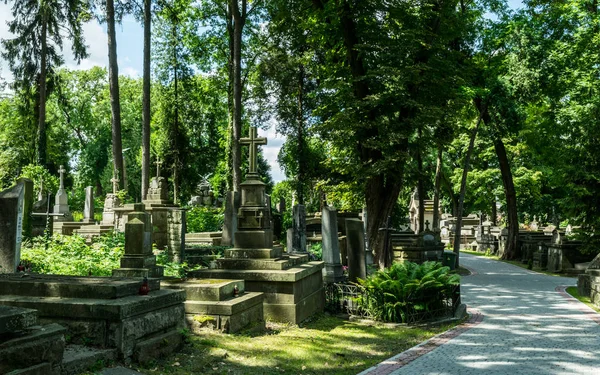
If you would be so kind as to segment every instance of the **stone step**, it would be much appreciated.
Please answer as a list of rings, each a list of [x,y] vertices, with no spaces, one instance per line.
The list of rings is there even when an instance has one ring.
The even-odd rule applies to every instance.
[[[192,233],[186,233],[186,239],[195,239],[214,238],[221,238],[222,236],[222,232],[196,232]]]
[[[69,345],[65,347],[63,359],[61,366],[61,375],[77,375],[98,366],[104,367],[104,366],[117,359],[117,353],[116,349],[100,349],[88,347],[80,345]]]
[[[185,301],[185,292],[181,290],[155,290],[151,289],[150,293],[145,296],[133,295],[115,299],[66,298],[54,297],[40,297],[9,295],[0,295],[0,304],[37,309],[39,317],[49,317],[83,319],[96,319],[112,321],[117,321],[165,307],[177,304]]]
[[[216,255],[216,250],[215,250],[211,247],[187,247],[186,246],[185,251],[186,256],[199,256]]]
[[[300,264],[285,270],[247,270],[225,269],[205,269],[194,271],[188,273],[188,277],[201,278],[230,279],[241,279],[246,281],[246,290],[249,290],[247,286],[248,281],[288,282],[296,282],[314,273],[321,272],[324,266],[324,262],[320,261],[313,261]]]
[[[26,368],[22,369],[18,369],[7,373],[6,375],[43,375],[58,374],[58,369],[53,368],[51,364],[47,362],[45,362]]]
[[[248,248],[238,248],[226,249],[224,252],[224,258],[243,259],[267,259],[280,258],[282,255],[282,249],[279,247],[274,247],[272,248],[260,248],[256,249]]]
[[[45,326],[34,326],[26,330],[26,334],[18,337],[2,341],[0,341],[0,374],[4,374],[16,370],[20,370],[22,374],[36,374],[39,369],[34,368],[37,364],[44,368],[53,368],[59,365],[63,357],[65,343],[64,336],[67,329],[57,324],[50,324]]]
[[[0,338],[4,335],[19,332],[37,324],[37,310],[0,305]]]
[[[283,258],[267,259],[241,259],[237,258],[231,259],[225,258],[217,260],[217,268],[223,269],[246,270],[287,270],[291,265],[289,259],[281,257]]]
[[[223,301],[232,298],[233,296],[235,286],[237,286],[239,295],[245,291],[245,285],[244,280],[207,279],[187,279],[185,280],[163,280],[163,288],[168,289],[180,289],[186,291],[186,301]]]
[[[185,301],[185,310],[186,314],[217,315],[231,316],[244,311],[257,304],[262,304],[263,300],[263,293],[252,292],[248,292],[224,301]]]
[[[9,274],[0,276],[0,296],[5,295],[12,295],[36,297],[52,297],[75,298],[104,299],[114,299],[137,294],[142,283],[142,279],[134,280],[127,278],[89,277],[63,276],[30,274],[24,277],[24,274]],[[160,280],[156,279],[149,279],[149,285],[151,290],[156,290],[160,289]]]
[[[215,255],[200,255],[198,256],[194,255],[190,256],[186,254],[185,259],[188,265],[192,266],[197,265],[209,266],[212,262],[222,258],[221,256]]]
[[[167,332],[152,336],[136,343],[133,355],[133,360],[138,363],[143,364],[150,362],[175,352],[183,345],[183,335],[181,334],[179,329],[172,329]]]

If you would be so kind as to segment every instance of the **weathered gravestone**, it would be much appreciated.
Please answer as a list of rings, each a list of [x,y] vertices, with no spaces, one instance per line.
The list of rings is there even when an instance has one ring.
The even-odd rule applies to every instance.
[[[293,253],[307,253],[306,238],[306,211],[304,205],[295,205],[293,208],[293,217],[292,219],[293,223],[292,244],[291,248]]]
[[[351,282],[357,282],[358,277],[362,279],[366,278],[366,259],[364,235],[364,227],[362,221],[358,219],[346,219],[345,225],[346,227],[348,270],[348,280]]]
[[[85,200],[83,216],[83,222],[86,223],[94,223],[94,207],[93,188],[92,186],[88,186],[85,190]]]
[[[0,273],[15,273],[20,260],[20,254],[22,238],[23,213],[23,207],[25,188],[24,183],[19,184],[0,193]]]
[[[55,197],[54,214],[62,214],[62,216],[59,215],[55,216],[55,221],[71,221],[73,220],[72,216],[70,212],[68,201],[68,195],[64,187],[64,174],[66,171],[62,165],[61,165],[59,169],[60,179],[60,185]]]
[[[222,246],[231,246],[235,245],[234,240],[237,229],[237,212],[240,206],[240,196],[239,192],[230,191],[226,193],[225,203],[224,218],[224,222],[221,243]]]
[[[337,220],[337,212],[335,208],[331,207],[324,207],[322,211],[322,250],[323,260],[325,263],[325,267],[323,270],[323,278],[326,283],[334,283],[342,281],[344,279],[340,255]]]

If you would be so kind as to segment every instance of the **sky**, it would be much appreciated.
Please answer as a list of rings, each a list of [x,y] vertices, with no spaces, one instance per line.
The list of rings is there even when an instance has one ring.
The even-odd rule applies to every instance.
[[[117,51],[119,70],[119,74],[134,77],[141,77],[143,63],[143,35],[141,25],[131,17],[126,17],[121,24],[117,26]],[[68,42],[64,45],[65,65],[70,69],[78,69],[87,70],[94,66],[108,67],[108,52],[106,27],[95,20],[84,25],[84,35],[90,56],[78,65],[74,61]],[[266,130],[258,129],[259,136],[267,137],[269,143],[262,147],[264,155],[271,167],[272,179],[276,182],[286,179],[277,162],[277,156],[282,145],[285,140],[283,136],[276,133],[274,123]],[[8,30],[7,22],[12,19],[11,10],[11,5],[0,2],[0,39],[7,39],[12,37]],[[0,75],[11,82],[11,75],[6,61],[0,57]],[[521,6],[521,0],[508,0],[508,4],[514,9]]]

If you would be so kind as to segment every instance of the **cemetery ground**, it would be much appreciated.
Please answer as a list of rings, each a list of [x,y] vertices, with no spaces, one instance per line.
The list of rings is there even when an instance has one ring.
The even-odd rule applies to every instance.
[[[143,367],[131,367],[145,374],[265,374],[355,374],[445,331],[454,325],[410,327],[404,325],[372,324],[355,322],[325,313],[314,317],[299,326],[273,323],[267,323],[267,331],[255,332],[251,329],[238,334],[224,334],[208,329],[199,335],[188,334],[185,346],[182,350],[166,358],[155,361]]]

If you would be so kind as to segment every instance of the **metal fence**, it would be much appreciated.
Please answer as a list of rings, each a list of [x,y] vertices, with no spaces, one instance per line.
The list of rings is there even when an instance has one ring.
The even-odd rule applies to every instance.
[[[326,295],[326,310],[333,313],[342,313],[369,319],[376,319],[373,315],[359,304],[357,300],[370,298],[365,288],[357,284],[343,283],[332,283],[326,285],[325,289]],[[402,310],[403,319],[403,323],[412,324],[417,324],[440,319],[452,317],[461,302],[460,297],[460,285],[457,285],[451,289],[450,293],[438,293],[436,301],[436,308],[420,309],[416,309],[412,307],[418,304],[419,300],[411,300],[407,307]]]

